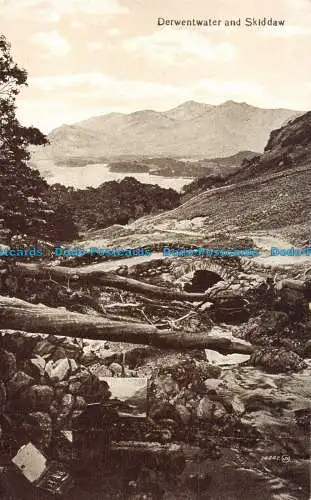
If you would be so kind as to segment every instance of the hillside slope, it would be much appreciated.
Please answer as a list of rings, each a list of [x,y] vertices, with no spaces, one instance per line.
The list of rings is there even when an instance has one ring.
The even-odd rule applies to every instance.
[[[162,156],[207,158],[232,155],[242,150],[262,151],[267,141],[269,133],[272,129],[279,127],[298,113],[291,110],[281,109],[262,109],[243,103],[237,103],[231,100],[216,106],[189,101],[171,110],[164,112],[158,112],[151,110],[143,110],[128,114],[115,113],[91,118],[73,125],[64,125],[52,131],[49,135],[50,145],[44,148],[38,148],[33,156],[33,161],[44,158],[52,159],[85,156],[90,158],[99,157],[103,158],[143,156],[150,156],[157,157]]]
[[[188,200],[184,204],[169,212],[136,223],[137,227],[148,229],[151,233],[153,229],[160,226],[172,230],[180,227],[180,221],[189,220],[201,217],[200,232],[207,235],[217,232],[238,233],[251,233],[257,230],[278,230],[285,227],[295,227],[295,234],[310,238],[311,204],[311,111],[290,122],[285,126],[271,133],[263,155],[254,158],[246,161],[244,166],[227,180],[225,185],[208,190]]]
[[[310,163],[311,157],[311,111],[291,121],[286,125],[271,132],[268,142],[264,150],[264,154],[245,161],[242,169],[235,173],[228,179],[228,183],[239,182],[257,177],[267,173],[280,172],[290,170],[296,166]]]

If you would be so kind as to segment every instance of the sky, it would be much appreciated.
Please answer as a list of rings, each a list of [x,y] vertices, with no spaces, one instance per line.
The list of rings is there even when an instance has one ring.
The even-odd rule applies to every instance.
[[[63,124],[71,124],[90,117],[113,112],[127,113],[142,109],[168,110],[187,100],[216,104],[229,100],[248,103],[260,107],[275,108],[280,107],[298,110],[310,110],[311,94],[311,0],[165,0],[0,0],[0,15],[1,31],[11,43],[13,56],[19,65],[27,69],[29,76],[29,86],[21,92],[18,98],[18,115],[23,124],[38,126],[44,133]],[[158,19],[208,19],[221,21],[219,26],[158,26]],[[258,19],[286,20],[284,26],[245,26],[247,17]],[[225,20],[239,20],[242,25],[226,27]]]

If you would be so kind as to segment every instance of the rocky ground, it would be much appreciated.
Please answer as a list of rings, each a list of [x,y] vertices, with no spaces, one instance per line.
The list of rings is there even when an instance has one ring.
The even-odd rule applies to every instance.
[[[283,270],[273,267],[261,267],[257,262],[244,259],[213,259],[212,268],[222,279],[211,288],[212,296],[221,298],[215,311],[203,308],[195,311],[188,305],[143,302],[136,294],[109,289],[90,289],[87,296],[93,298],[86,306],[83,293],[76,290],[72,284],[66,288],[54,282],[41,283],[27,279],[16,281],[5,277],[3,282],[13,295],[23,297],[31,290],[31,301],[57,307],[67,306],[70,310],[148,322],[158,326],[168,324],[177,331],[214,333],[247,340],[257,347],[251,356],[232,355],[224,356],[203,350],[180,353],[164,351],[148,346],[31,335],[18,332],[2,331],[0,358],[1,374],[1,457],[4,465],[25,441],[32,441],[47,457],[63,461],[75,472],[72,445],[65,437],[89,403],[108,402],[112,399],[105,378],[148,377],[148,419],[139,425],[124,428],[114,424],[111,434],[116,441],[128,440],[172,446],[171,451],[154,460],[146,450],[143,454],[112,455],[109,466],[105,465],[106,475],[94,465],[91,477],[79,473],[75,494],[76,498],[232,498],[241,498],[240,485],[251,489],[253,498],[308,499],[308,440],[311,390],[310,377],[311,330],[310,326],[309,295],[301,291],[277,287],[277,281],[293,277],[309,282],[306,267]],[[158,285],[182,288],[198,269],[211,268],[211,261],[181,258],[131,266],[120,265],[117,273]],[[221,308],[223,300],[233,297],[244,297],[248,302],[231,309]],[[85,453],[91,452],[94,443],[91,438]],[[226,484],[220,484],[225,473]],[[173,446],[182,446],[177,453]]]

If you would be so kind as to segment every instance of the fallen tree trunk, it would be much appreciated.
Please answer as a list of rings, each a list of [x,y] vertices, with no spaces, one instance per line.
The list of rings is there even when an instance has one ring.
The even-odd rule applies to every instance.
[[[70,337],[144,344],[166,349],[177,349],[181,351],[192,349],[201,349],[205,348],[219,351],[224,354],[233,353],[250,354],[254,348],[249,344],[239,340],[233,341],[227,338],[213,337],[203,333],[189,334],[167,330],[159,330],[153,325],[141,323],[130,323],[113,321],[99,316],[70,312],[64,308],[51,308],[41,304],[36,305],[14,298],[0,296],[0,329],[20,330],[24,332],[50,334]]]
[[[62,266],[52,266],[36,264],[17,263],[15,269],[17,275],[41,279],[51,279],[56,280],[61,283],[67,283],[71,281],[90,286],[107,286],[162,299],[169,300],[201,301],[207,299],[209,295],[202,293],[189,293],[165,288],[118,275],[108,272],[97,270],[90,266],[75,268],[69,268]]]

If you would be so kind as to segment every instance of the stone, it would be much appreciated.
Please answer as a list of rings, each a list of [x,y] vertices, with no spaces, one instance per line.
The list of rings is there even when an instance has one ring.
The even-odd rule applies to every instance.
[[[81,363],[85,366],[89,366],[93,363],[95,363],[98,361],[98,357],[94,352],[90,351],[84,353],[83,354],[81,358]]]
[[[277,333],[281,330],[288,326],[290,321],[288,316],[285,312],[272,310],[270,311],[266,311],[261,318],[261,329],[266,333]]]
[[[66,425],[70,418],[75,404],[75,398],[71,393],[70,395],[69,393],[64,395],[61,401],[58,415],[56,419],[56,425],[58,428],[63,426]]]
[[[17,361],[19,362],[29,358],[36,344],[36,339],[29,336],[22,335],[17,332],[13,332],[15,333],[5,334],[2,338],[2,342],[3,348],[15,354]]]
[[[46,340],[42,340],[37,343],[34,349],[33,354],[35,354],[45,358],[51,355],[55,349],[55,346],[48,341]]]
[[[75,400],[74,410],[83,410],[86,406],[86,402],[84,398],[80,396],[77,396]]]
[[[70,358],[69,361],[71,373],[73,373],[77,371],[78,371],[79,367],[76,361],[74,360],[76,359]]]
[[[117,377],[121,377],[122,375],[123,369],[121,365],[117,363],[113,363],[109,365],[109,369],[112,373],[113,375]]]
[[[65,358],[67,358],[67,354],[65,349],[61,346],[57,346],[52,355],[52,360],[56,362],[56,361],[61,360]]]
[[[311,340],[308,340],[305,345],[304,348],[304,356],[307,358],[311,358]]]
[[[17,370],[16,359],[14,354],[4,349],[0,349],[0,380],[2,380],[5,382],[12,378],[16,371]]]
[[[24,372],[22,371],[17,371],[9,381],[6,386],[7,392],[9,398],[15,397],[21,390],[35,382],[33,378]]]
[[[19,398],[19,402],[20,406],[26,409],[34,411],[47,411],[51,404],[54,396],[54,392],[52,388],[46,385],[34,385],[27,388],[20,394]]]
[[[36,355],[36,357],[31,359],[26,363],[25,370],[32,376],[36,378],[38,378],[42,376],[44,376],[45,370],[46,362],[44,358],[38,355]]]
[[[74,381],[69,384],[69,392],[74,395],[78,395],[80,393],[82,385],[82,382],[78,380],[76,381]]]
[[[68,358],[63,358],[65,359],[58,359],[58,360],[54,362],[51,360],[47,363],[46,367],[46,371],[49,376],[51,380],[56,380],[61,381],[65,379],[68,375],[70,371],[70,364]]]
[[[62,344],[61,346],[65,351],[65,357],[78,361],[80,360],[82,353],[82,349],[78,344],[74,343],[72,339],[68,339],[66,338]]]
[[[296,372],[302,370],[306,366],[302,358],[292,351],[284,348],[277,348],[265,347],[256,350],[251,356],[249,361],[250,365],[258,366],[267,371],[271,373],[277,373]]]
[[[197,410],[197,417],[201,419],[210,419],[212,418],[214,405],[212,401],[207,397],[205,397],[200,400]]]
[[[111,370],[105,365],[98,363],[96,363],[96,364],[90,367],[89,370],[92,375],[94,375],[99,378],[106,377],[111,377],[113,374]]]
[[[183,424],[186,425],[189,423],[191,417],[191,413],[188,408],[181,404],[176,404],[175,406],[175,410],[176,410]]]
[[[213,378],[209,378],[204,381],[204,384],[207,390],[217,390],[223,384],[222,380]]]
[[[34,444],[40,449],[44,451],[49,447],[51,441],[52,435],[52,421],[50,416],[48,413],[40,412],[33,412],[27,416],[22,424],[22,428],[27,434],[30,441]]]
[[[6,398],[7,400],[6,393],[6,388],[4,382],[0,381],[0,415],[2,415],[4,411],[6,403]]]
[[[131,369],[141,365],[142,363],[146,358],[151,356],[156,353],[157,349],[151,346],[135,346],[135,347],[128,348],[130,349],[124,351],[124,360],[125,364],[129,365],[130,370]]]

